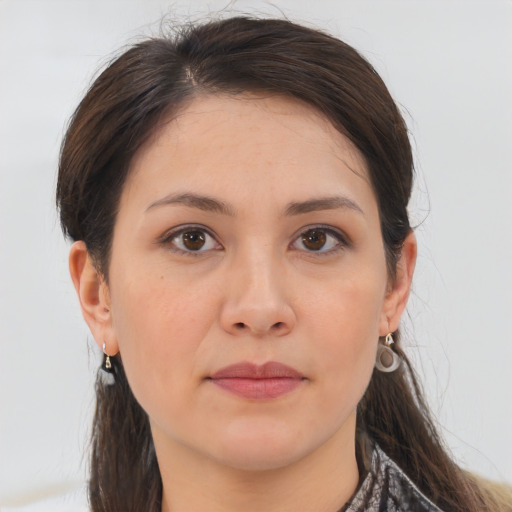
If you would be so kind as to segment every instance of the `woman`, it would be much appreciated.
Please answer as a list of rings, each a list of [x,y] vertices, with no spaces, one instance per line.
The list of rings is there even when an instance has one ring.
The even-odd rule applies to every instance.
[[[409,294],[417,247],[406,213],[412,185],[412,158],[405,123],[382,81],[368,63],[351,47],[325,34],[286,21],[234,18],[190,27],[175,38],[149,40],[133,47],[111,64],[94,83],[74,115],[62,146],[57,195],[64,233],[74,240],[70,255],[70,270],[85,318],[105,358],[97,381],[97,404],[92,443],[90,498],[93,511],[299,510],[304,511],[371,510],[507,510],[505,502],[459,468],[444,451],[401,345],[398,326]]]

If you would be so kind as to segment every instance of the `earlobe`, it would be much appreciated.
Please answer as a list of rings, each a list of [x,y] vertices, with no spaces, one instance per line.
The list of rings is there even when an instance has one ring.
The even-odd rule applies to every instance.
[[[395,332],[398,328],[401,316],[406,306],[408,298],[410,293],[412,280],[416,262],[417,250],[417,242],[413,231],[411,229],[405,240],[402,249],[400,258],[397,265],[395,278],[391,284],[387,295],[385,299],[380,322],[380,336],[385,336],[391,332]]]
[[[76,241],[71,248],[69,258],[69,268],[71,276],[79,301],[83,316],[98,346],[102,349],[104,343],[106,343],[108,354],[115,355],[118,351],[117,340],[114,333],[109,290],[104,278],[96,268],[83,241]]]

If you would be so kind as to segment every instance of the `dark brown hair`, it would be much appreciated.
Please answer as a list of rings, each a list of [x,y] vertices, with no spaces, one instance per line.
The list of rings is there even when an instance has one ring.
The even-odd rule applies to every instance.
[[[84,240],[97,268],[107,280],[111,245],[118,204],[133,156],[161,125],[200,94],[238,94],[246,91],[288,95],[311,105],[329,119],[336,129],[352,141],[365,158],[379,207],[381,227],[389,273],[393,276],[403,243],[410,230],[407,209],[413,178],[413,163],[406,125],[386,87],[371,65],[349,45],[324,33],[283,20],[238,18],[187,26],[176,36],[150,39],[132,47],[118,58],[97,78],[73,115],[62,146],[57,189],[57,201],[64,233],[74,240]],[[402,350],[397,336],[396,348],[405,363],[393,374],[374,372],[367,390],[358,407],[358,432],[375,440],[431,500],[447,511],[483,511],[496,505],[471,476],[462,471],[445,451],[431,419],[412,368]],[[147,416],[132,394],[119,356],[112,358],[116,384],[109,387],[97,379],[97,404],[92,435],[90,498],[93,511],[159,511],[162,486]]]

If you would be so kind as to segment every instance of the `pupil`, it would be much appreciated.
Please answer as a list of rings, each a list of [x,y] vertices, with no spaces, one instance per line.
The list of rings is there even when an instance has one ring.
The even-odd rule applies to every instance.
[[[192,231],[183,234],[183,243],[187,249],[192,250],[198,250],[204,246],[205,242],[205,237],[203,233],[199,231]]]
[[[313,250],[319,250],[325,245],[326,241],[326,234],[322,231],[317,230],[313,230],[308,232],[302,236],[303,243],[308,249]]]

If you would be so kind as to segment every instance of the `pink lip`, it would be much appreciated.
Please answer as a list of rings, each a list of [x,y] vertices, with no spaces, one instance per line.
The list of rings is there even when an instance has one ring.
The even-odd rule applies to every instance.
[[[281,363],[271,362],[259,366],[248,362],[242,362],[224,368],[214,373],[209,379],[213,383],[225,390],[242,397],[255,400],[264,400],[278,397],[290,392],[299,386],[305,378],[301,373],[294,369]]]

